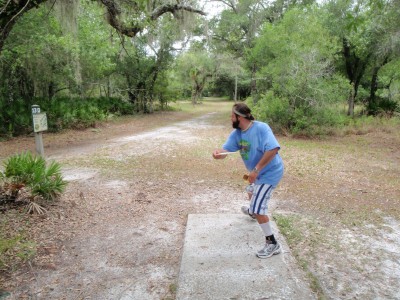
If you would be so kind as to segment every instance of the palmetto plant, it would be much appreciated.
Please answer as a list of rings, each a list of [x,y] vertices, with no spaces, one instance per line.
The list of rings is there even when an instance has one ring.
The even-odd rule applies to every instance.
[[[32,192],[34,195],[38,195],[42,196],[45,200],[52,200],[57,198],[65,189],[66,185],[66,181],[64,181],[61,175],[61,169],[59,164],[53,161],[47,168],[35,170],[33,174],[31,186]]]
[[[0,193],[7,194],[9,200],[15,200],[23,189],[30,192],[24,197],[29,201],[28,210],[33,210],[39,213],[44,211],[40,209],[35,209],[35,207],[41,207],[32,201],[39,199],[53,200],[60,196],[65,189],[67,182],[62,178],[60,165],[56,162],[52,162],[47,166],[45,159],[39,156],[35,156],[28,152],[17,154],[10,157],[4,162],[4,173],[0,172]]]

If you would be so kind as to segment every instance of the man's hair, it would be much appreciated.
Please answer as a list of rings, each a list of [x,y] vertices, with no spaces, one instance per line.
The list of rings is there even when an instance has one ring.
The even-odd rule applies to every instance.
[[[254,117],[252,116],[250,108],[244,103],[237,103],[233,105],[233,113],[234,113],[239,116],[241,116],[249,120],[254,120]]]

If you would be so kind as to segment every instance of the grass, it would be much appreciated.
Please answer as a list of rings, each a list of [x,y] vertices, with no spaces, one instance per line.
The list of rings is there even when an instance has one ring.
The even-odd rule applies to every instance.
[[[310,284],[310,287],[320,300],[326,299],[321,285],[318,277],[314,274],[309,266],[309,259],[305,259],[300,252],[296,250],[296,246],[307,238],[301,233],[303,232],[299,229],[303,226],[300,225],[302,219],[298,216],[292,215],[274,214],[274,220],[279,228],[280,233],[284,236],[295,258],[303,270],[305,272]],[[307,232],[312,232],[314,228],[309,228]]]
[[[211,112],[218,113],[220,117],[217,118],[217,121],[226,117],[229,121],[230,116],[229,112],[234,102],[230,101],[224,101],[226,100],[221,101],[221,99],[217,98],[204,98],[198,105],[194,105],[189,101],[178,101],[170,105],[174,110],[181,111],[186,113],[198,115],[202,115],[205,113],[209,113]]]
[[[368,265],[375,264],[378,271],[380,256],[372,256],[364,253],[368,246],[365,241],[372,240],[380,236],[384,217],[390,216],[396,220],[400,220],[399,158],[397,150],[400,144],[399,134],[394,127],[387,131],[388,122],[367,130],[369,134],[328,137],[323,140],[312,140],[281,137],[282,154],[286,167],[285,177],[278,188],[279,205],[287,214],[277,216],[276,220],[280,231],[286,238],[294,256],[307,275],[310,285],[320,299],[335,298],[334,294],[339,287],[327,287],[326,281],[339,280],[343,294],[351,294],[356,287],[346,288],[360,274],[366,271],[365,255],[371,256]],[[326,270],[326,265],[331,265],[332,275]],[[350,270],[360,270],[350,276]],[[348,274],[344,279],[337,273]],[[345,257],[339,258],[342,252],[347,252]]]
[[[0,236],[0,270],[14,269],[21,263],[25,262],[33,258],[36,254],[36,243],[27,239],[25,233],[21,232],[7,232],[8,237],[4,236],[5,232],[2,232]]]

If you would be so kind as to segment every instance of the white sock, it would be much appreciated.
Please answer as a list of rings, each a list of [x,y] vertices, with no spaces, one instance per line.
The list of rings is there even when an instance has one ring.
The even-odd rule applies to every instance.
[[[266,236],[270,236],[274,233],[272,233],[272,229],[270,223],[271,222],[269,222],[265,223],[259,224],[261,228],[265,235]]]

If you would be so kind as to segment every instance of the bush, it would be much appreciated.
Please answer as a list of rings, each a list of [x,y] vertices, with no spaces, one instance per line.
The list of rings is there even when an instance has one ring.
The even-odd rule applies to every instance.
[[[30,114],[30,110],[29,106],[24,101],[20,99],[12,101],[12,102],[0,99],[0,136],[8,137],[12,137],[16,133],[27,132],[32,125],[32,122]]]
[[[367,108],[369,114],[372,115],[382,115],[393,116],[395,113],[400,111],[400,105],[396,102],[398,101],[391,100],[386,98],[376,97],[378,99],[372,103],[368,103]]]
[[[61,173],[61,169],[59,164],[55,162],[51,162],[47,168],[45,159],[39,156],[34,156],[29,152],[25,152],[27,153],[17,154],[7,159],[4,164],[5,168],[4,172],[0,177],[4,183],[6,178],[13,183],[7,186],[15,189],[11,195],[15,197],[22,188],[26,186],[30,189],[32,198],[38,196],[46,200],[54,200],[64,192],[67,182],[63,180]],[[6,192],[8,190],[3,187],[2,191]]]
[[[328,135],[333,133],[335,129],[344,126],[348,121],[346,115],[341,114],[340,110],[334,105],[324,105],[318,106],[304,105],[292,106],[287,98],[277,96],[271,91],[261,97],[255,106],[249,99],[246,101],[251,108],[254,115],[259,120],[267,122],[273,129],[276,133],[291,134],[297,136],[306,136],[310,137]]]
[[[47,113],[48,125],[49,131],[56,131],[68,128],[86,128],[91,126],[95,126],[97,122],[106,120],[115,115],[125,115],[134,113],[133,104],[118,98],[108,98],[104,97],[94,98],[79,98],[61,97],[50,100],[36,98],[30,101],[26,101],[19,99],[9,101],[5,99],[0,99],[0,137],[9,137],[28,133],[33,131],[32,126],[31,106],[34,104],[40,105],[42,111]]]
[[[273,92],[271,91],[261,97],[261,98],[256,105],[252,105],[253,101],[251,99],[246,101],[252,110],[253,115],[258,119],[262,121],[268,122],[271,127],[277,132],[285,132],[289,131],[292,126],[292,114],[288,100],[284,98],[283,99],[275,96]]]

